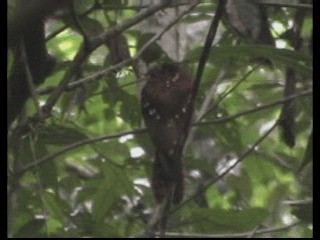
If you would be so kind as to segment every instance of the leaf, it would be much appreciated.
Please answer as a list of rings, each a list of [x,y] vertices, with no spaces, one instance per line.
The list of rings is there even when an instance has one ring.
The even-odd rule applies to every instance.
[[[56,190],[58,190],[58,173],[55,162],[51,160],[52,161],[47,161],[39,165],[35,171],[39,171],[40,184],[41,184],[44,189],[46,188],[50,188]]]
[[[52,52],[55,56],[56,56],[61,60],[72,60],[75,56],[79,48],[82,41],[81,35],[75,34],[68,29],[61,33],[56,37],[52,39],[48,42],[48,47]]]
[[[50,217],[55,219],[60,222],[61,226],[65,225],[66,221],[65,222],[66,218],[65,213],[64,211],[65,207],[55,194],[47,191],[45,192],[44,192],[42,198],[43,196],[44,207],[45,209],[48,213]]]
[[[285,66],[289,66],[293,68],[298,72],[305,75],[310,76],[312,69],[312,58],[302,53],[296,51],[285,49],[280,49],[270,46],[255,44],[250,44],[246,45],[228,46],[223,46],[213,47],[209,58],[211,62],[215,62],[230,58],[234,58],[239,61],[246,59],[249,57],[266,57],[275,62],[275,67],[277,64],[281,64]],[[201,52],[202,48],[196,48],[188,53],[188,61],[198,61],[200,52]]]
[[[112,209],[115,204],[119,203],[120,197],[125,194],[132,194],[132,183],[128,179],[125,173],[122,169],[118,168],[107,162],[103,165],[103,170],[105,177],[101,182],[94,197],[92,212],[94,220],[100,222]]]
[[[253,189],[252,188],[251,180],[249,176],[245,170],[242,170],[240,176],[234,175],[232,175],[228,176],[227,181],[230,186],[233,190],[237,192],[238,195],[241,195],[239,196],[247,201],[245,202],[250,202],[252,194]]]
[[[125,160],[127,160],[130,156],[130,152],[128,147],[126,144],[120,143],[116,141],[107,141],[109,142],[100,143],[96,143],[95,146],[97,146],[99,150],[106,158],[117,163],[118,164],[123,164]]]
[[[24,225],[24,226],[20,228],[18,232],[12,237],[16,238],[26,238],[39,237],[41,233],[41,231],[45,224],[45,219],[34,219],[32,220]]]
[[[191,211],[191,215],[187,217],[190,219],[188,220],[193,222],[194,226],[197,231],[225,232],[247,231],[252,229],[260,224],[265,220],[268,215],[268,213],[265,209],[261,208],[250,208],[239,211],[237,210],[213,209],[196,209]]]
[[[115,202],[119,197],[118,187],[116,178],[112,177],[108,177],[110,178],[101,182],[96,193],[94,197],[92,213],[94,218],[97,222],[101,221],[110,210]]]
[[[237,127],[238,123],[229,123],[222,127],[218,127],[218,128],[213,126],[212,129],[216,137],[221,144],[222,145],[227,149],[229,149],[235,151],[239,151],[243,149],[243,145],[242,143],[241,136],[239,133],[239,128]]]
[[[294,202],[290,204],[292,207],[292,214],[293,214],[298,218],[308,224],[312,224],[313,222],[313,202],[312,200],[308,201],[304,200],[306,201],[300,201]]]
[[[229,22],[233,28],[244,36],[248,38],[256,39],[261,31],[262,31],[261,26],[261,15],[259,10],[259,6],[256,1],[244,0],[240,1],[228,0],[225,5],[225,11],[228,18]]]
[[[308,163],[312,162],[313,158],[313,131],[312,131],[309,136],[309,137],[306,149],[302,160],[299,168],[299,172],[303,170],[306,165],[308,165]]]
[[[122,96],[122,104],[120,110],[120,115],[122,116],[123,120],[130,123],[132,127],[133,126],[139,126],[141,119],[140,105],[137,97],[132,95],[126,94]]]
[[[82,140],[87,139],[87,137],[84,133],[79,130],[69,126],[65,125],[59,125],[54,124],[50,125],[47,125],[40,129],[39,136],[40,141],[44,144],[61,145],[68,145]]]
[[[266,205],[268,208],[271,214],[271,217],[272,221],[276,221],[279,219],[281,211],[280,211],[283,207],[281,204],[281,203],[286,197],[289,191],[288,186],[288,184],[284,184],[279,183],[272,185],[270,190],[269,188],[269,195],[267,199]]]
[[[12,70],[13,62],[14,59],[12,50],[9,49],[7,53],[7,76],[9,76],[9,74],[10,74]]]
[[[81,22],[83,29],[88,36],[93,35],[94,35],[98,34],[102,32],[104,28],[99,21],[93,18],[91,18],[87,16],[81,18]],[[76,27],[73,29],[79,32],[79,29]]]

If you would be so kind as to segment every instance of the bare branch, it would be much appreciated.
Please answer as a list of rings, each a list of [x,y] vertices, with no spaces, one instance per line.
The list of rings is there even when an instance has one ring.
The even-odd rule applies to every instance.
[[[201,117],[197,120],[199,121],[203,119],[219,105],[227,96],[231,93],[244,81],[262,64],[258,64],[249,71],[238,81],[237,81],[235,85],[230,88],[232,89],[227,90],[209,110],[201,115]]]
[[[131,18],[115,26],[100,34],[96,36],[93,36],[90,40],[90,44],[92,48],[92,51],[101,45],[105,43],[107,39],[116,35],[131,27],[160,10],[166,7],[171,3],[167,0],[163,0],[165,1],[162,1],[158,4],[152,5],[148,8],[144,10],[143,10]]]
[[[197,123],[193,124],[199,126],[205,125],[214,124],[219,124],[227,122],[235,119],[242,116],[263,110],[279,105],[297,98],[309,96],[311,96],[313,92],[313,90],[308,90],[297,94],[291,95],[285,98],[275,101],[271,103],[262,105],[257,107],[252,108],[236,114],[226,117],[218,119],[216,119],[204,122]]]
[[[210,180],[206,183],[204,187],[199,189],[186,200],[183,202],[172,211],[174,212],[176,211],[188,203],[196,197],[202,192],[206,191],[209,187],[218,181],[225,176],[237,165],[246,157],[251,153],[252,153],[257,146],[264,140],[266,139],[269,134],[273,131],[278,124],[277,120],[270,129],[260,137],[257,141],[241,154],[235,162],[222,173],[218,176]]]
[[[288,3],[283,3],[275,1],[274,3],[271,3],[270,0],[260,0],[260,2],[259,3],[267,6],[278,7],[286,7],[291,8],[306,9],[311,10],[313,9],[313,5],[311,4]]]
[[[191,5],[189,8],[184,11],[176,18],[172,21],[160,32],[154,36],[146,43],[144,45],[136,54],[136,55],[131,58],[127,58],[127,59],[115,65],[109,67],[105,69],[99,71],[91,75],[74,81],[68,84],[65,88],[66,91],[68,91],[87,83],[100,79],[103,76],[105,76],[109,74],[130,64],[140,58],[141,55],[155,42],[159,39],[172,27],[179,21],[188,13],[199,3],[197,1],[196,3]],[[45,94],[49,92],[54,91],[55,88],[49,88],[47,89],[39,90],[39,94]]]
[[[249,232],[230,233],[214,234],[188,233],[181,233],[167,232],[166,235],[167,237],[186,238],[234,238],[247,237],[251,235],[253,231],[247,231]],[[269,233],[275,233],[279,232],[286,231],[301,223],[300,221],[297,221],[289,225],[275,228],[267,228],[255,231],[255,235],[261,235]]]
[[[100,141],[109,139],[118,138],[127,135],[132,134],[136,135],[145,133],[147,132],[146,128],[139,128],[141,129],[136,129],[119,133],[113,134],[107,134],[83,140],[69,145],[62,148],[35,161],[35,162],[25,166],[18,171],[18,173],[22,173],[30,169],[36,165],[52,159],[73,149],[84,145],[89,144]],[[299,94],[296,94],[280,100],[251,109],[247,110],[231,116],[206,122],[202,122],[193,124],[193,127],[198,126],[202,126],[215,123],[225,123],[233,120],[239,117],[252,113],[266,109],[271,107],[276,106],[292,99],[302,97],[309,96],[312,94],[312,90],[308,90],[310,91],[305,91]]]
[[[21,42],[20,40],[21,55],[23,64],[25,67],[26,75],[26,79],[30,93],[32,99],[35,106],[36,111],[40,118],[41,118],[40,114],[41,114],[40,108],[39,106],[38,97],[31,72],[30,69],[27,57],[26,48],[25,50],[25,45],[22,40]]]
[[[160,10],[166,7],[171,1],[166,0],[158,4],[153,5],[146,9],[140,12],[131,18],[126,20],[97,36],[94,36],[88,40],[88,42],[83,43],[73,61],[70,67],[67,71],[63,78],[59,83],[57,89],[56,87],[48,98],[45,104],[42,108],[42,119],[50,117],[51,110],[58,100],[66,88],[68,84],[76,74],[75,74],[80,68],[92,51],[93,51],[98,47],[106,42],[107,39],[116,35],[120,33],[126,29],[136,24]],[[38,122],[40,120],[35,116],[28,120],[27,125]]]
[[[119,137],[131,134],[140,134],[146,132],[146,128],[141,128],[143,129],[138,129],[124,132],[115,134],[108,134],[101,136],[91,138],[87,139],[77,142],[74,143],[64,147],[41,158],[31,163],[26,165],[19,170],[17,172],[18,175],[22,174],[26,171],[42,163],[52,159],[75,148],[88,144],[108,139],[118,138]]]

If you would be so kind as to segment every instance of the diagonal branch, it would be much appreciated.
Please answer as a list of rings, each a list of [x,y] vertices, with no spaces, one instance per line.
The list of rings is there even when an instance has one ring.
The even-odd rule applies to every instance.
[[[229,233],[213,234],[207,233],[209,234],[201,233],[180,233],[168,232],[166,233],[167,237],[184,238],[238,238],[247,237],[251,235],[253,231],[249,231],[247,232]],[[255,235],[261,235],[269,233],[275,233],[284,231],[288,230],[293,227],[296,226],[301,223],[301,221],[297,221],[289,225],[279,227],[271,228],[266,228],[259,230],[255,230]]]
[[[72,149],[85,145],[104,140],[109,139],[117,138],[125,135],[134,134],[139,134],[143,133],[147,131],[145,128],[140,128],[142,129],[138,129],[115,134],[108,134],[79,141],[72,144],[66,146],[41,158],[24,166],[15,173],[19,175],[40,164],[56,157],[71,150]]]
[[[111,134],[107,134],[100,136],[94,137],[73,143],[47,155],[35,161],[35,162],[25,166],[18,171],[19,174],[27,171],[35,166],[44,162],[50,160],[75,148],[88,144],[104,140],[116,138],[127,135],[132,134],[136,135],[145,133],[147,132],[146,128],[139,128],[141,129],[136,129],[119,133]],[[312,90],[308,90],[310,91],[305,91],[299,94],[292,95],[274,102],[267,104],[235,114],[231,116],[219,119],[212,120],[207,122],[202,122],[193,124],[192,127],[200,127],[205,125],[214,124],[220,124],[228,122],[234,120],[239,117],[266,109],[282,104],[295,98],[310,96],[312,94]]]
[[[183,130],[183,134],[180,135],[178,139],[176,146],[175,144],[174,158],[178,159],[182,154],[186,140],[188,136],[189,128],[191,124],[193,112],[194,112],[194,105],[200,84],[205,65],[210,53],[212,43],[215,37],[221,16],[222,16],[223,10],[224,1],[219,0],[218,5],[216,9],[215,14],[211,23],[206,39],[204,46],[202,50],[196,75],[193,85],[193,87],[190,98],[190,103],[188,107],[186,116],[187,120]]]
[[[92,38],[88,39],[88,42],[83,42],[78,53],[74,59],[69,69],[61,81],[58,86],[52,93],[49,97],[46,103],[43,107],[43,111],[49,114],[52,108],[58,100],[61,95],[74,75],[85,61],[92,51],[93,51],[98,47],[106,42],[107,39],[121,33],[126,29],[131,27],[141,21],[158,11],[165,7],[169,4],[169,1],[164,1],[158,4],[153,5],[149,8],[144,10],[137,14],[133,17],[113,27],[108,30],[97,36],[93,36]]]
[[[266,139],[269,135],[275,128],[278,124],[277,120],[269,129],[266,133],[265,133],[253,144],[241,154],[235,162],[222,173],[216,177],[208,181],[203,188],[201,188],[192,194],[188,199],[183,202],[176,208],[172,211],[174,212],[190,202],[195,198],[201,193],[205,191],[212,185],[229,173],[231,170],[250,154],[254,151],[257,146],[259,146],[262,141]]]
[[[119,24],[107,30],[101,34],[93,37],[88,40],[88,43],[83,43],[80,48],[70,67],[67,71],[63,78],[60,82],[57,88],[54,89],[51,94],[48,98],[45,104],[42,108],[43,113],[40,119],[38,116],[34,116],[26,120],[22,125],[27,126],[30,124],[34,124],[43,119],[50,117],[50,114],[53,107],[59,99],[61,95],[65,90],[69,83],[90,54],[98,47],[106,42],[107,39],[116,35],[122,32],[128,28],[140,22],[146,18],[150,16],[156,12],[168,6],[170,2],[167,0],[151,6],[147,9],[143,10],[131,18],[126,20]],[[28,128],[24,127],[23,129],[28,132]]]
[[[201,126],[212,124],[219,124],[227,122],[243,116],[273,107],[278,105],[283,104],[297,98],[309,96],[311,96],[313,92],[313,90],[307,90],[300,93],[291,95],[276,101],[266,104],[256,107],[246,110],[230,116],[218,119],[213,119],[213,120],[195,123],[194,125]]]
[[[103,76],[105,76],[113,72],[126,66],[140,58],[141,55],[155,42],[159,39],[172,27],[179,21],[188,13],[195,8],[198,3],[197,1],[194,5],[193,3],[189,8],[184,11],[176,18],[167,25],[162,31],[155,35],[146,43],[145,43],[133,57],[125,59],[125,60],[119,63],[102,70],[99,71],[91,75],[77,80],[69,83],[68,84],[65,89],[66,90],[68,91],[87,83],[98,80],[99,79]],[[55,88],[49,88],[47,89],[39,90],[39,94],[46,94],[46,93],[54,91]]]

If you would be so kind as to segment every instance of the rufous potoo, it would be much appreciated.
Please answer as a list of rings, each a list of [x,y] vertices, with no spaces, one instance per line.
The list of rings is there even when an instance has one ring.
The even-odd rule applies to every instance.
[[[141,94],[141,104],[143,117],[151,139],[155,148],[155,157],[152,170],[151,185],[154,196],[157,203],[161,203],[165,198],[169,199],[172,195],[172,201],[175,205],[182,200],[184,191],[184,163],[181,154],[176,154],[177,143],[181,135],[186,129],[186,125],[189,121],[187,112],[189,108],[193,81],[189,73],[174,63],[164,64],[151,68],[148,74],[146,83]]]

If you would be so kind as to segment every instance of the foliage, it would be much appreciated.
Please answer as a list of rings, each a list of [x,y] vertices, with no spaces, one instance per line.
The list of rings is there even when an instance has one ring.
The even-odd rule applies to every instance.
[[[172,206],[167,227],[168,235],[176,236],[206,234],[210,236],[240,234],[273,237],[312,237],[312,213],[310,201],[312,197],[312,111],[310,93],[312,86],[312,52],[309,48],[312,35],[312,15],[310,9],[304,9],[300,35],[303,45],[298,49],[292,44],[293,38],[292,30],[300,5],[281,7],[281,0],[273,5],[267,5],[270,28],[277,46],[261,44],[239,35],[230,25],[227,19],[223,17],[204,72],[196,102],[195,122],[185,151],[186,169],[186,193],[182,205]],[[148,179],[153,158],[152,145],[142,122],[139,103],[139,93],[143,77],[134,61],[95,77],[91,76],[120,63],[113,60],[114,53],[107,43],[101,45],[91,53],[75,75],[77,79],[88,79],[82,84],[70,83],[54,106],[49,118],[32,125],[32,130],[18,131],[28,117],[39,115],[32,99],[26,103],[25,110],[11,128],[8,134],[8,236],[13,237],[124,237],[140,235],[147,227],[154,205]],[[48,49],[58,60],[55,70],[38,89],[37,101],[40,105],[44,104],[52,93],[51,89],[57,86],[68,71],[83,42],[83,37],[70,18],[47,19]],[[142,8],[138,1],[74,1],[77,15],[86,12],[86,17],[79,18],[83,29],[93,37],[133,17]],[[202,1],[176,25],[190,26],[196,23],[203,32],[192,31],[191,35],[199,34],[198,39],[180,45],[189,45],[183,50],[184,62],[195,75],[204,42],[208,24],[216,7],[216,1]],[[260,139],[280,117],[282,106],[287,68],[294,69],[297,79],[294,99],[296,104],[295,125],[296,144],[292,149],[283,141],[279,126],[275,128],[252,150],[245,152]],[[144,33],[142,28],[133,27],[124,30],[122,34],[128,42],[129,51],[133,57],[141,48],[139,40]],[[159,40],[155,51],[162,51],[159,56],[171,57]],[[8,50],[8,73],[12,64],[13,54]],[[55,35],[49,35],[66,26]],[[269,62],[259,62],[267,58]],[[278,228],[283,231],[271,231]],[[223,173],[230,167],[229,172]]]

